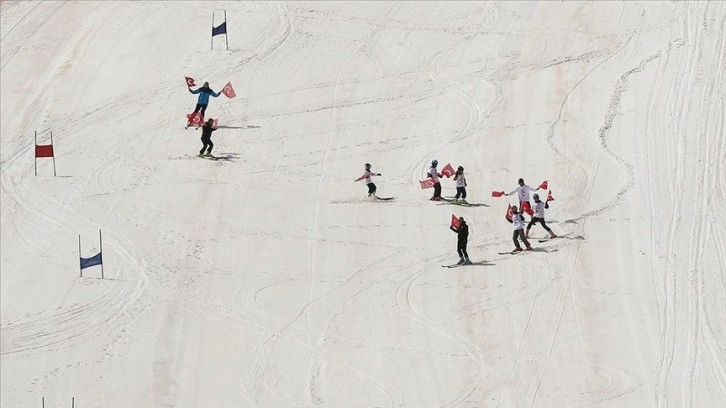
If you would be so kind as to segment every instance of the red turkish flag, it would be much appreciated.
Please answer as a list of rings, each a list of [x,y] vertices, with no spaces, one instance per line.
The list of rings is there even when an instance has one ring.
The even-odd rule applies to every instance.
[[[451,227],[455,228],[453,229],[458,229],[460,225],[460,223],[459,218],[452,213],[451,222]]]
[[[230,82],[228,82],[224,87],[222,90],[222,93],[229,98],[233,98],[236,97],[236,94]]]
[[[53,149],[53,145],[35,145],[35,157],[53,157],[54,155]]]
[[[196,86],[194,79],[190,77],[185,76],[185,80],[188,87],[195,86]]]
[[[505,217],[508,221],[512,222],[514,214],[511,204],[509,204],[508,207]]]
[[[191,125],[198,126],[202,124],[203,120],[200,113],[196,111],[196,113],[187,114],[188,122]]]
[[[554,199],[551,193],[551,189],[548,193],[547,199],[546,200],[547,202],[552,201],[554,201]]]
[[[492,197],[500,197],[504,195],[506,193],[503,191],[492,191]]]
[[[455,174],[455,171],[449,162],[441,171],[441,174],[446,177],[449,178]]]
[[[420,181],[421,189],[424,189],[431,188],[434,186],[435,182],[436,181],[430,178],[428,179],[422,180]]]
[[[548,180],[545,180],[540,184],[539,189],[547,190],[548,188]]]

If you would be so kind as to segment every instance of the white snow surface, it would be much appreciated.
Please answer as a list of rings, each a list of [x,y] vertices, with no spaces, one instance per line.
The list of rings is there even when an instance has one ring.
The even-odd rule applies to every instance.
[[[1,167],[0,406],[24,407],[81,407],[725,407],[726,397],[726,138],[724,129],[726,2],[424,2],[4,1],[0,3]],[[492,198],[491,191],[512,190],[520,176],[533,187],[547,179],[554,198],[546,218],[560,238],[545,242],[541,226],[532,227],[534,251],[510,256],[512,228],[503,216],[516,197]],[[199,130],[183,126],[197,99],[185,89],[184,75],[218,90],[230,80],[239,96],[212,98],[207,113],[223,126],[212,136],[219,162],[194,157],[201,146]],[[429,201],[431,191],[418,187],[432,159],[465,167],[471,208]],[[470,224],[469,253],[476,265],[447,269],[440,266],[457,262],[456,237],[448,228],[452,212]],[[396,196],[389,202],[369,201],[365,184],[353,181],[372,163],[379,197]],[[212,12],[218,25],[227,11],[229,51],[220,35],[210,51]],[[34,176],[34,134],[42,146],[53,140],[56,159],[39,158]],[[102,250],[104,264],[79,271],[78,235],[83,258]],[[454,180],[442,179],[444,197],[454,195]]]

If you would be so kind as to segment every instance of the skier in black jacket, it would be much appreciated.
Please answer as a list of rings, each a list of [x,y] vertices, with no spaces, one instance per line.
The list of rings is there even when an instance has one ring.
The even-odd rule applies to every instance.
[[[454,228],[454,225],[450,226],[450,229],[456,233],[458,238],[457,241],[457,251],[460,257],[460,261],[456,264],[461,265],[467,265],[471,264],[466,248],[468,240],[468,226],[465,221],[463,217],[459,217],[459,224],[458,228]]]
[[[213,119],[210,118],[202,127],[202,132],[201,141],[203,142],[203,146],[199,153],[199,156],[212,156],[212,150],[214,145],[211,140],[211,136],[213,131],[218,130],[215,128],[213,128]],[[206,154],[204,153],[206,149]]]

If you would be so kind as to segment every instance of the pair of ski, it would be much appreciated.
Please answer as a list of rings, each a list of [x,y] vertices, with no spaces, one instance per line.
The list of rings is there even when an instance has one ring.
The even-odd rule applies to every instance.
[[[396,197],[379,197],[375,195],[371,196],[378,200],[383,201],[387,201],[392,200]]]
[[[471,263],[460,264],[460,263],[449,265],[442,265],[442,267],[449,268],[455,268],[459,267],[468,266],[474,265],[474,264],[470,262]]]

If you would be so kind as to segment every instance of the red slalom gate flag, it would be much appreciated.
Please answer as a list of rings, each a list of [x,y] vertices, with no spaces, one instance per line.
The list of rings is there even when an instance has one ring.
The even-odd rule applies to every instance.
[[[504,195],[506,193],[503,191],[492,191],[492,197],[500,197]]]
[[[54,157],[53,145],[35,145],[35,157],[39,158],[50,157]]]
[[[455,170],[453,168],[450,163],[443,167],[442,171],[441,169],[441,174],[446,177],[449,178],[455,174]]]
[[[547,190],[548,188],[548,180],[545,180],[540,184],[539,189]]]
[[[455,228],[453,229],[458,229],[460,225],[460,223],[459,219],[456,215],[452,213],[451,220],[451,227]]]
[[[185,76],[185,80],[188,87],[195,86],[196,86],[194,79],[190,77]]]
[[[228,82],[224,87],[222,90],[222,93],[229,98],[233,98],[236,97],[236,94],[230,82]]]
[[[428,179],[422,180],[420,181],[421,189],[424,189],[431,188],[434,186],[435,182],[433,179],[429,178]]]
[[[512,222],[513,220],[514,213],[511,204],[509,204],[507,210],[505,217],[508,221]]]
[[[552,197],[551,190],[548,193],[547,199],[546,200],[547,202],[556,200]]]

